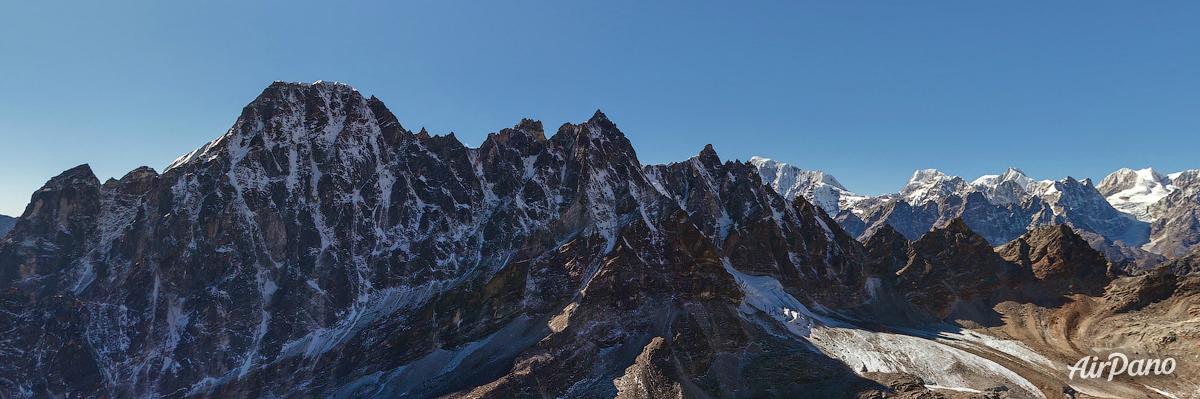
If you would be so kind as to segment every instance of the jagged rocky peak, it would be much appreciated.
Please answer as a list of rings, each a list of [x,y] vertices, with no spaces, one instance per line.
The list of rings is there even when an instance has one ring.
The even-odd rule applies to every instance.
[[[950,179],[951,177],[936,169],[924,169],[915,171],[901,191],[902,194],[909,192],[927,185]]]
[[[756,167],[764,183],[769,185],[787,199],[801,197],[818,206],[831,215],[836,215],[841,211],[851,208],[854,204],[868,197],[858,195],[846,189],[834,176],[821,171],[807,171],[794,166],[767,158],[755,156],[748,161]]]
[[[710,169],[714,169],[721,165],[721,160],[711,144],[707,144],[697,156],[695,159],[707,168]]]
[[[865,241],[864,246],[870,260],[867,270],[872,276],[888,279],[907,265],[911,243],[904,235],[897,231],[889,224],[885,224]]]
[[[861,291],[861,252],[854,240],[837,226],[834,220],[802,197],[787,200],[763,182],[756,167],[750,162],[722,161],[710,145],[685,162],[646,166],[645,170],[656,188],[663,192],[689,214],[693,223],[714,240],[723,252],[740,270],[753,275],[772,275],[792,286],[807,288],[793,293],[797,297],[829,305],[857,301]],[[768,249],[770,242],[787,243],[789,249],[784,252]],[[815,264],[828,264],[831,268],[824,270],[809,268]]]
[[[1111,265],[1101,253],[1091,247],[1087,241],[1065,225],[1055,225],[1036,228],[1016,239],[997,248],[996,252],[1004,258],[1021,266],[1023,271],[1044,283],[1064,282],[1068,285],[1064,289],[1068,292],[1098,295],[1113,276],[1110,271]]]
[[[618,130],[616,126],[601,110],[597,110],[589,120],[581,126],[588,126],[584,132],[588,133],[589,137],[596,139],[604,139],[610,136],[615,136],[624,139],[624,135]]]
[[[1090,178],[1079,181],[1070,176],[1043,186],[1035,194],[1052,207],[1057,220],[1074,228],[1094,232],[1112,240],[1124,240],[1127,245],[1136,246],[1145,243],[1146,238],[1130,235],[1130,227],[1134,224],[1132,219],[1125,217],[1109,203],[1092,184]]]
[[[529,134],[539,141],[546,141],[543,126],[541,120],[537,121],[530,119],[521,119],[523,120],[512,129]]]
[[[22,280],[22,277],[68,273],[79,257],[88,252],[83,247],[97,231],[102,205],[101,184],[88,164],[83,164],[53,177],[41,188],[34,192],[21,218],[9,235],[0,238],[0,247],[24,242],[55,249],[54,256],[39,257],[30,253],[18,254],[14,251],[0,253],[0,257],[8,256],[17,259],[22,267],[0,263],[0,289],[13,284],[37,283]],[[52,291],[63,289],[70,284],[51,281],[48,285]]]
[[[315,156],[314,161],[321,162],[329,155],[344,162],[360,160],[379,153],[382,146],[398,144],[403,134],[411,134],[403,129],[378,99],[367,100],[356,89],[344,84],[319,81],[314,83],[298,83],[276,82],[265,89],[257,98],[244,108],[240,117],[225,135],[178,159],[167,167],[167,171],[186,165],[209,161],[225,154],[233,164],[239,163],[251,153],[270,153],[269,157],[280,160],[297,156]]]
[[[41,188],[32,195],[31,201],[22,217],[33,223],[63,223],[74,220],[76,215],[93,213],[98,203],[101,184],[89,165],[84,164],[68,170],[52,178]]]
[[[1185,171],[1173,173],[1168,176],[1171,180],[1171,184],[1177,187],[1182,188],[1190,187],[1200,181],[1200,170],[1189,170]]]
[[[990,296],[1011,273],[1012,266],[994,252],[992,247],[985,238],[973,232],[960,218],[956,218],[943,227],[933,229],[911,243],[887,224],[867,240],[866,246],[871,263],[871,270],[881,276],[882,283],[899,294],[910,303],[923,309],[940,319],[949,315],[958,304],[971,302]]]
[[[1129,168],[1122,168],[1105,177],[1097,186],[1098,190],[1107,197],[1122,191],[1133,189],[1143,192],[1159,187],[1164,187],[1171,184],[1171,180],[1169,176],[1156,171],[1152,168],[1147,168],[1138,170],[1134,170]]]
[[[982,192],[991,203],[998,205],[1019,204],[1029,198],[1029,193],[1036,190],[1040,183],[1025,175],[1020,169],[1010,167],[1003,173],[999,175],[985,175],[972,182],[969,190]]]

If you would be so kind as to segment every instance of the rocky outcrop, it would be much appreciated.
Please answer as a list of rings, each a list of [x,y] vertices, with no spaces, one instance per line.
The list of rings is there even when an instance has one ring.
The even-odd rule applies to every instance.
[[[940,318],[946,317],[959,304],[973,302],[990,296],[998,288],[1015,278],[1014,265],[1007,262],[996,253],[983,237],[971,231],[961,219],[954,219],[945,227],[930,231],[911,243],[897,231],[886,226],[868,240],[865,245],[871,258],[870,270],[881,278],[884,286],[898,293],[906,300]]]
[[[1162,267],[1167,270],[1176,275],[1181,276],[1193,275],[1200,274],[1200,247],[1197,247],[1187,254],[1183,256],[1164,263]]]
[[[899,294],[907,301],[943,319],[958,307],[968,305],[985,308],[1006,300],[1029,302],[1050,303],[1070,294],[1102,295],[1104,287],[1117,275],[1113,265],[1066,225],[1040,227],[1030,231],[1013,241],[994,249],[980,235],[976,234],[960,219],[955,219],[944,228],[936,229],[911,242],[887,224],[863,244],[870,260],[867,269],[868,275],[880,278],[884,288]]]
[[[1014,281],[1013,287],[1023,294],[1018,300],[1028,300],[1039,297],[1051,299],[1065,295],[1080,293],[1094,296],[1102,294],[1104,288],[1116,273],[1111,264],[1102,254],[1091,247],[1088,242],[1078,235],[1069,227],[1065,225],[1041,227],[1030,231],[1015,240],[997,248],[996,252],[1006,260],[1020,266],[1021,279]]]

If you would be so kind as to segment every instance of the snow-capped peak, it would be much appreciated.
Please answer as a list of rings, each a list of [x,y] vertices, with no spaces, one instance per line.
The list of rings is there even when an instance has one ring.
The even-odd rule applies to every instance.
[[[1009,167],[1003,174],[997,175],[984,175],[972,182],[971,185],[982,189],[987,188],[993,189],[1006,182],[1013,182],[1018,186],[1027,191],[1032,191],[1033,187],[1037,182],[1030,178],[1021,170],[1017,168]]]
[[[1029,193],[1036,191],[1041,185],[1036,181],[1030,178],[1021,170],[1017,168],[1010,167],[1003,173],[999,175],[984,175],[971,183],[971,188],[975,191],[982,192],[994,204],[1001,204],[1018,203]]]
[[[971,185],[976,186],[995,186],[998,182],[1001,175],[984,175],[971,182]]]
[[[929,183],[935,183],[949,178],[949,176],[936,169],[924,169],[915,171],[908,181],[902,193]]]
[[[786,163],[778,162],[771,159],[757,156],[752,156],[750,162],[760,169],[765,167],[772,169],[787,169],[795,171],[806,176],[811,176],[813,180],[823,184],[831,185],[842,190],[847,189],[831,175],[819,170],[813,171],[804,170]]]
[[[935,169],[924,169],[915,172],[901,191],[899,195],[912,205],[919,205],[942,198],[961,191],[968,186],[962,178],[955,176],[949,176]]]
[[[792,199],[798,196],[802,196],[807,200],[823,209],[830,214],[837,214],[840,210],[849,208],[867,197],[858,195],[848,190],[832,175],[819,171],[807,171],[794,166],[767,158],[755,156],[748,161],[756,167],[763,182],[788,199]]]
[[[355,88],[343,83],[318,80],[312,83],[275,81],[244,109],[244,114],[225,134],[193,151],[178,158],[165,168],[164,172],[195,162],[209,160],[223,154],[230,154],[235,162],[241,160],[251,148],[249,143],[256,137],[266,142],[267,147],[275,146],[290,147],[302,142],[330,149],[336,141],[363,143],[373,143],[380,132],[372,126],[374,117],[367,100]],[[255,118],[264,115],[280,125],[279,136],[263,135],[264,121]],[[341,136],[353,133],[366,136],[347,139]],[[345,123],[356,126],[361,129],[346,129]],[[319,128],[313,124],[327,124],[326,128]],[[325,118],[311,118],[317,114]]]
[[[1170,185],[1180,188],[1186,188],[1200,181],[1200,170],[1187,170],[1167,175],[1170,180]]]
[[[1149,211],[1149,207],[1177,189],[1170,176],[1160,173],[1150,168],[1135,170],[1127,168],[1123,168],[1104,178],[1096,187],[1112,206],[1121,211],[1132,215],[1139,220],[1149,222],[1154,220]]]
[[[1022,170],[1015,168],[1008,168],[1004,174],[1000,178],[999,183],[1011,181],[1016,183],[1021,187],[1029,191],[1031,187],[1035,183],[1035,180],[1028,177]]]

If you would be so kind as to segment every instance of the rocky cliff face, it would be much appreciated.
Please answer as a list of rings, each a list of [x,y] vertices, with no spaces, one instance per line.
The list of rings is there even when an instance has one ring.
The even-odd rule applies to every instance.
[[[1200,248],[1196,248],[1189,253],[1183,256],[1164,263],[1163,267],[1172,273],[1180,276],[1200,274]]]
[[[1149,217],[1153,219],[1150,226],[1150,243],[1146,245],[1147,249],[1171,258],[1182,256],[1200,243],[1200,171],[1193,170],[1170,175],[1172,186],[1177,188],[1148,207]]]
[[[1101,295],[1105,286],[1117,275],[1113,265],[1098,251],[1092,248],[1086,240],[1065,225],[1039,227],[1030,231],[1015,240],[997,248],[996,252],[1006,260],[1020,266],[1020,278],[1015,281],[1014,288],[1028,288],[1019,299],[1026,299],[1039,297],[1051,298],[1078,293],[1090,295]]]
[[[988,324],[995,320],[970,320],[978,317],[977,311],[1005,301],[1037,302],[1049,306],[1064,296],[1073,294],[1102,295],[1105,287],[1118,273],[1102,254],[1090,247],[1089,243],[1065,225],[1039,227],[1030,231],[1013,241],[994,249],[983,237],[975,233],[960,219],[954,219],[945,228],[936,228],[911,242],[896,230],[886,225],[866,241],[865,246],[870,261],[866,269],[869,276],[878,277],[884,291],[896,294],[905,301],[926,312],[929,320],[964,318],[977,324]],[[920,321],[920,317],[907,316],[897,320]],[[872,314],[872,318],[886,317],[886,314]],[[913,313],[900,307],[900,313]]]
[[[939,319],[948,316],[955,306],[989,297],[998,288],[1009,281],[1015,279],[1015,268],[996,253],[983,237],[971,231],[961,219],[953,219],[945,228],[937,228],[922,235],[918,240],[910,242],[896,230],[886,226],[870,238],[865,244],[871,260],[871,270],[882,279],[883,285],[900,294],[910,303],[928,311]]]
[[[161,174],[146,167],[101,184],[86,165],[62,173],[37,192],[17,228],[0,243],[0,343],[0,390],[15,395],[60,396],[89,391],[99,397],[251,397],[296,395],[346,397],[651,397],[681,393],[688,397],[738,392],[742,395],[816,393],[837,396],[889,391],[807,345],[801,336],[778,336],[772,315],[744,305],[744,278],[773,280],[782,294],[816,307],[854,306],[864,299],[860,246],[806,200],[787,201],[761,182],[753,165],[720,161],[711,146],[689,161],[643,168],[623,134],[600,112],[585,124],[565,124],[547,139],[540,123],[528,120],[488,137],[479,148],[468,148],[453,137],[406,131],[382,103],[342,84],[275,84],[249,105],[228,133],[172,164]]]

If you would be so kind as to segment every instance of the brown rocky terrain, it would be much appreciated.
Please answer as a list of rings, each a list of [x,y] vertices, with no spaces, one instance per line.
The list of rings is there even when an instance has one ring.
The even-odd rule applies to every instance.
[[[916,327],[904,333],[936,339],[947,336],[958,337],[944,342],[993,361],[1017,373],[1038,387],[1044,397],[1064,397],[1064,387],[1077,392],[1076,397],[1165,397],[1150,387],[1185,398],[1200,392],[1196,362],[1183,359],[1200,359],[1200,298],[1195,287],[1200,281],[1197,277],[1178,277],[1164,266],[1140,276],[1123,276],[1098,252],[1067,226],[1048,226],[1033,230],[994,250],[1011,267],[971,267],[969,275],[953,275],[954,265],[989,264],[982,245],[966,230],[953,224],[945,229],[936,229],[912,244],[886,226],[864,244],[872,261],[868,271],[882,275],[884,292],[889,287],[910,303],[965,329],[930,335],[928,321],[906,317],[885,317],[889,313],[904,312],[907,305],[869,304],[855,311],[860,318]],[[1176,358],[1180,367],[1168,376],[1118,377],[1114,381],[1069,379],[1066,368],[1085,355],[1105,357],[1117,351],[1134,358]],[[922,275],[941,273],[941,279],[920,284],[896,284],[911,265],[921,265]],[[971,343],[972,333],[997,340],[986,346]],[[957,300],[951,312],[939,312],[952,292]],[[998,282],[990,292],[969,290],[990,285],[971,283],[987,280]],[[940,257],[928,255],[929,248],[946,248]]]
[[[1187,254],[1179,258],[1166,262],[1163,266],[1175,274],[1180,276],[1189,275],[1194,275],[1200,272],[1200,248],[1196,248]]]

